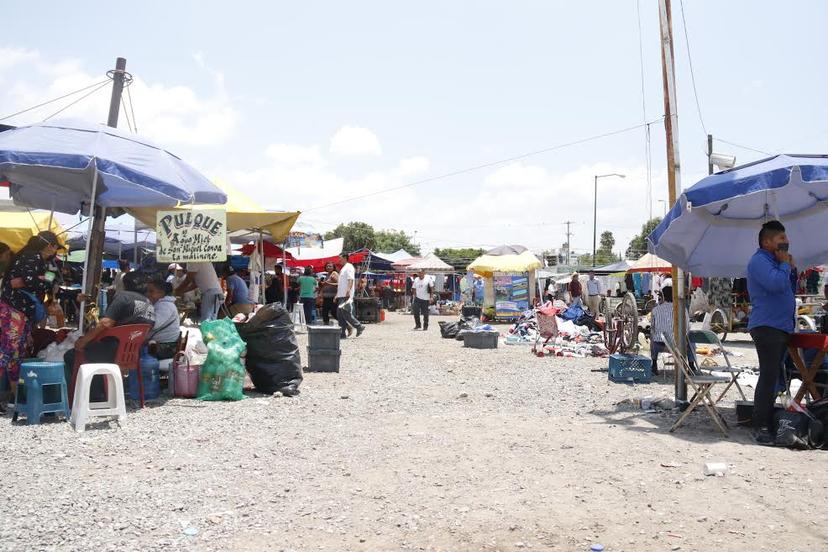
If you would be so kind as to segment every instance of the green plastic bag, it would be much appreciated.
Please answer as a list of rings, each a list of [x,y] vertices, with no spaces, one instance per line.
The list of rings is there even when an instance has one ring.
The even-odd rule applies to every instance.
[[[201,331],[203,340],[208,350],[208,356],[201,369],[197,393],[197,399],[210,401],[221,400],[240,400],[244,398],[243,391],[245,376],[245,370],[241,363],[241,356],[246,346],[237,331],[233,322],[229,319],[214,320],[201,323]]]

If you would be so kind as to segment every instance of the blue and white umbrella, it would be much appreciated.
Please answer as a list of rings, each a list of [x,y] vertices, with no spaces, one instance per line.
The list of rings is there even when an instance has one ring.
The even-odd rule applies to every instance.
[[[758,234],[764,222],[775,219],[784,223],[791,243],[790,250],[798,266],[802,268],[820,264],[828,260],[828,156],[818,155],[779,155],[708,176],[684,192],[662,222],[648,237],[649,251],[695,275],[707,277],[744,277],[749,259],[758,247]]]
[[[16,204],[74,214],[89,207],[94,194],[95,204],[108,208],[143,207],[174,207],[178,205],[195,203],[224,204],[227,196],[195,169],[175,155],[143,138],[105,125],[74,121],[55,121],[20,127],[0,133],[0,180],[9,180],[11,196]]]

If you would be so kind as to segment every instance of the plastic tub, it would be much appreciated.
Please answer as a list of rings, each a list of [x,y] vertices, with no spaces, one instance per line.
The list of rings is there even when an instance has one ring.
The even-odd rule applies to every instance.
[[[320,349],[314,350],[308,347],[308,366],[306,371],[311,372],[339,372],[340,366],[341,351],[337,350],[322,350]]]

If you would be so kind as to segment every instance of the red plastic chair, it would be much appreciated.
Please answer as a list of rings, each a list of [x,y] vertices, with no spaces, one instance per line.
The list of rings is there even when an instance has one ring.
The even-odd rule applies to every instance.
[[[144,408],[144,391],[143,378],[140,371],[139,361],[141,349],[151,328],[148,324],[132,324],[109,328],[100,333],[91,343],[98,342],[108,337],[115,337],[118,341],[118,348],[113,363],[120,367],[122,374],[127,374],[134,370],[138,373],[140,407]],[[69,400],[72,404],[77,375],[81,365],[85,363],[85,356],[83,351],[76,351],[69,393]]]

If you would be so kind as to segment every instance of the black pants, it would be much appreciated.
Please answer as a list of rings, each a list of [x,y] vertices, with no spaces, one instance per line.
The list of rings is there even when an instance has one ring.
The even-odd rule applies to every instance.
[[[341,336],[346,337],[347,336],[346,332],[348,327],[352,327],[355,329],[361,329],[363,326],[357,319],[354,314],[354,305],[353,300],[345,304],[345,298],[338,298],[337,301],[338,306],[337,311],[337,317],[341,331]]]
[[[751,330],[750,333],[755,345],[759,361],[759,377],[754,396],[754,409],[753,420],[755,428],[771,428],[777,386],[783,374],[783,367],[790,335],[780,330],[765,326],[761,326]]]
[[[424,330],[428,330],[429,318],[429,301],[421,299],[415,297],[412,304],[412,308],[415,324],[415,328],[421,328],[421,323],[420,316],[422,313],[423,319],[423,323],[422,327]]]
[[[337,305],[334,297],[323,297],[322,311],[322,315],[325,326],[329,324],[331,317],[336,318]]]
[[[303,307],[306,324],[312,324],[313,311],[315,306],[316,299],[312,297],[304,297],[299,299]]]

